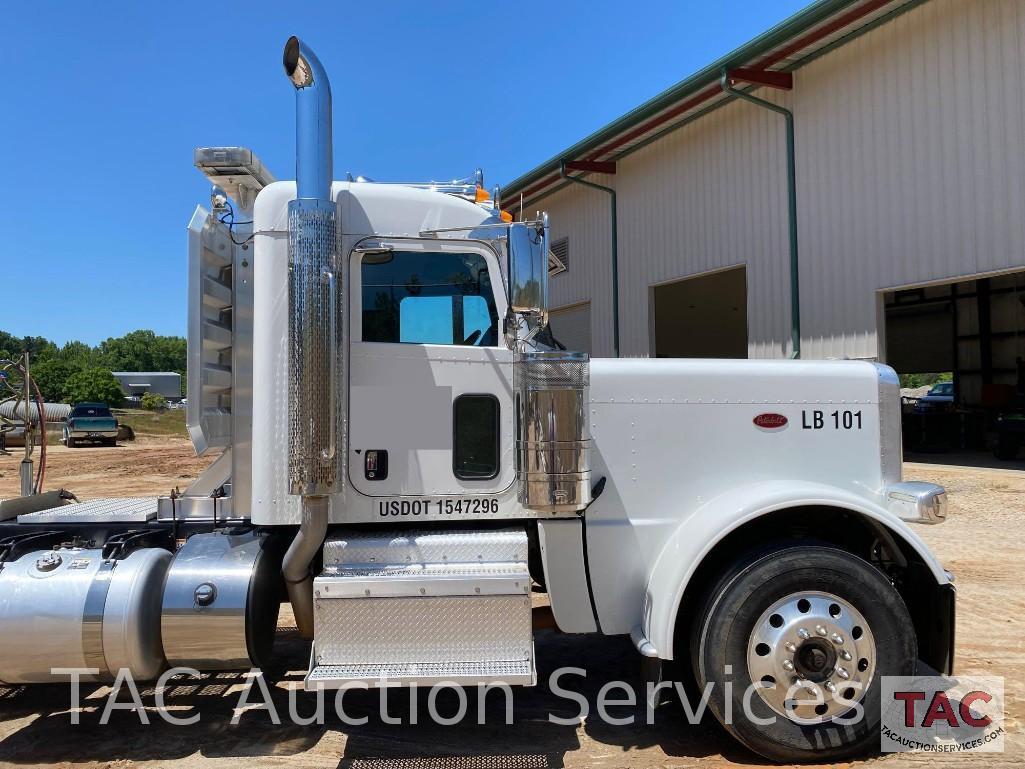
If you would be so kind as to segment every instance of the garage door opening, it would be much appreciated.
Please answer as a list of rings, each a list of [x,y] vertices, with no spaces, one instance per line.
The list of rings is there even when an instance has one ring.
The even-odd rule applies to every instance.
[[[652,289],[653,321],[653,355],[658,358],[748,358],[748,346],[746,268],[738,267],[656,286]]]
[[[964,452],[993,453],[1004,459],[1019,456],[1018,446],[1025,446],[1025,273],[1015,273],[883,293],[885,316],[885,360],[901,377],[906,451],[936,454]],[[965,455],[956,460],[979,463],[982,458]]]

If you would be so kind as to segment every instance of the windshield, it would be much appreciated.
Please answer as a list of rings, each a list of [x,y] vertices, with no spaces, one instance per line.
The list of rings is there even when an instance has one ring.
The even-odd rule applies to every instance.
[[[90,417],[107,418],[112,417],[110,409],[104,406],[90,405],[81,405],[74,408],[71,414],[72,417]]]
[[[947,396],[953,396],[953,383],[948,382],[946,383],[940,383],[935,385],[929,392],[930,395]]]

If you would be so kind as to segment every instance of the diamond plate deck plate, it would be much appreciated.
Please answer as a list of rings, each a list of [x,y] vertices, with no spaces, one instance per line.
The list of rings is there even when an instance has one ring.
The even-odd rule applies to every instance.
[[[316,598],[419,597],[529,594],[531,581],[526,563],[471,564],[415,564],[368,569],[361,567],[329,567],[315,579]]]
[[[513,528],[493,531],[451,531],[441,532],[421,531],[386,534],[355,534],[329,539],[324,546],[324,567],[333,565],[435,563],[468,563],[525,562],[527,558],[527,536],[523,529]]]
[[[504,683],[512,685],[535,685],[536,677],[532,662],[525,660],[496,660],[487,662],[461,663],[444,662],[432,663],[393,663],[385,665],[324,665],[315,667],[305,679],[305,688],[309,691],[325,688],[338,688],[358,681],[375,687],[386,680],[389,684],[414,685],[431,685],[443,682],[465,685],[488,683]]]
[[[113,523],[144,523],[157,518],[158,498],[103,498],[80,503],[62,506],[18,516],[18,523],[92,524]]]
[[[351,566],[327,566],[322,573],[322,577],[342,577],[347,579],[364,578],[392,578],[396,579],[480,576],[520,576],[527,568],[525,562],[513,563],[468,563],[387,565],[379,566],[375,564],[359,564]]]
[[[530,598],[525,595],[495,596],[319,599],[315,601],[315,640],[317,665],[395,664],[456,662],[481,663],[499,660],[532,660],[532,628]]]

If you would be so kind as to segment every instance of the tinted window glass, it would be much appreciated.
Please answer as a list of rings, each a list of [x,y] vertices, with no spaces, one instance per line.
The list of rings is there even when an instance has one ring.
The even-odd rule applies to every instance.
[[[369,342],[472,345],[493,346],[497,344],[497,311],[485,259],[476,253],[395,252],[366,254],[361,267],[362,289],[362,340]]]
[[[490,395],[461,395],[454,402],[454,439],[453,466],[455,477],[462,479],[493,479],[498,473],[499,435],[499,404],[497,399]]]
[[[91,407],[79,406],[74,408],[71,414],[72,417],[98,417],[107,418],[112,416],[112,414],[108,408],[98,407]]]

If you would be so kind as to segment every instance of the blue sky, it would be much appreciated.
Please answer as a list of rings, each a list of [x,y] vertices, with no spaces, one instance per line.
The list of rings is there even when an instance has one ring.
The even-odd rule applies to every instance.
[[[281,70],[281,49],[290,33],[304,38],[319,55],[333,81],[336,179],[349,171],[382,180],[451,179],[483,166],[487,187],[512,179],[805,6],[808,0],[676,0],[672,2],[415,2],[411,0],[356,3],[334,0],[302,3],[12,3],[5,8],[0,64],[5,74],[0,111],[0,154],[5,179],[0,192],[0,328],[18,335],[39,334],[61,343],[75,338],[91,343],[141,327],[184,336],[186,307],[185,227],[196,204],[208,202],[208,183],[190,164],[197,145],[249,145],[280,179],[294,176],[294,95]]]

